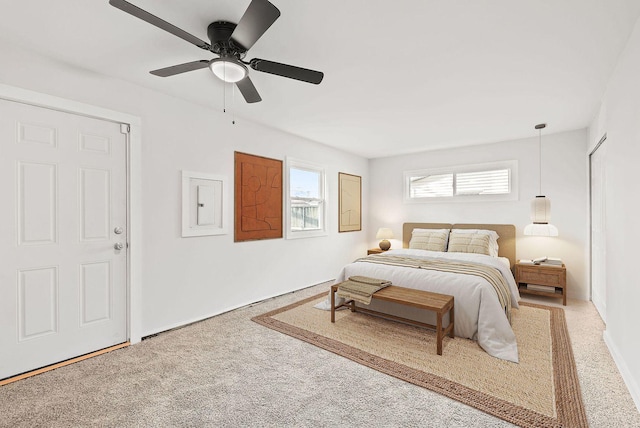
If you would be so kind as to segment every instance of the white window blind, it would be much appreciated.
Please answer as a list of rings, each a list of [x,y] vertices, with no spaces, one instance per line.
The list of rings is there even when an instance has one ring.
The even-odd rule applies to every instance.
[[[453,174],[441,174],[437,175],[429,175],[425,176],[411,177],[410,190],[412,198],[433,197],[442,197],[453,196]]]
[[[481,164],[452,166],[452,167],[413,171],[404,172],[405,182],[405,202],[469,200],[517,200],[517,160]]]
[[[481,171],[456,174],[456,195],[472,195],[495,194],[508,194],[510,190],[510,169],[499,169],[501,170]]]

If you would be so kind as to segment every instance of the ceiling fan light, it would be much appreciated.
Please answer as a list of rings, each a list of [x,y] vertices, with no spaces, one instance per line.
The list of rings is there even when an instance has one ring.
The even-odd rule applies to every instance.
[[[209,67],[218,78],[226,82],[233,83],[237,82],[245,78],[248,73],[248,68],[238,61],[227,58],[216,58],[209,63]]]

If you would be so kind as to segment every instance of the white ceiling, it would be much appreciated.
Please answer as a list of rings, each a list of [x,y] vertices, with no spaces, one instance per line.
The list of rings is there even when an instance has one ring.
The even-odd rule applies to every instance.
[[[280,9],[282,15],[249,52],[246,59],[257,57],[323,71],[325,80],[317,86],[254,71],[250,75],[264,101],[248,105],[236,90],[235,102],[227,90],[227,108],[234,108],[236,116],[371,158],[419,151],[537,136],[534,124],[548,122],[548,133],[584,128],[591,122],[613,69],[640,13],[640,0],[270,0]],[[220,110],[223,104],[223,84],[206,69],[167,78],[152,76],[150,70],[215,56],[109,5],[107,0],[1,0],[0,37],[24,48],[75,66],[109,75]],[[130,2],[206,41],[206,25],[217,20],[239,21],[250,0],[130,0]]]

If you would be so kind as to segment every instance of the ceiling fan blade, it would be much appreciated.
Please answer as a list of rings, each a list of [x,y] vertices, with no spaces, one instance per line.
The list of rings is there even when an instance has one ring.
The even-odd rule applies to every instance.
[[[234,30],[231,37],[236,43],[241,45],[245,50],[249,50],[255,43],[278,18],[281,12],[272,4],[266,0],[253,0],[250,4]]]
[[[244,98],[247,103],[254,103],[259,102],[262,100],[257,90],[248,76],[243,79],[235,83],[237,86]]]
[[[157,76],[162,77],[167,77],[183,73],[200,69],[208,67],[210,61],[206,60],[198,60],[200,61],[195,61],[181,64],[164,68],[151,71],[150,73]]]
[[[210,50],[211,46],[206,42],[179,28],[124,0],[109,0],[110,4],[115,7],[138,18],[147,22],[201,48],[206,50]]]
[[[252,69],[259,71],[277,75],[310,83],[319,84],[323,79],[324,73],[317,71],[289,65],[266,60],[255,58],[250,61],[250,65]]]

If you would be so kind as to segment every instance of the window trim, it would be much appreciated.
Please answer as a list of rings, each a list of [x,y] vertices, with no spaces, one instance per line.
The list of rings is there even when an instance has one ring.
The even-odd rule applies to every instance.
[[[285,223],[286,227],[285,234],[286,239],[295,239],[324,236],[328,236],[327,227],[327,208],[328,202],[326,176],[326,166],[290,157],[286,157],[286,172],[285,176],[286,182],[286,188],[285,205],[284,210],[286,214],[285,219]],[[291,230],[292,223],[291,214],[291,182],[290,171],[292,168],[320,173],[321,176],[320,181],[321,186],[320,191],[322,197],[318,198],[322,201],[319,208],[321,217],[320,220],[320,228],[315,230]]]
[[[500,161],[476,164],[457,165],[445,167],[432,168],[404,171],[403,176],[403,195],[404,203],[430,203],[473,202],[490,202],[511,201],[518,200],[518,160],[505,160]],[[457,195],[455,189],[452,196],[430,197],[410,197],[410,178],[421,175],[454,174],[454,187],[456,181],[455,174],[462,173],[488,171],[498,169],[510,169],[510,192],[506,194],[464,195]]]

